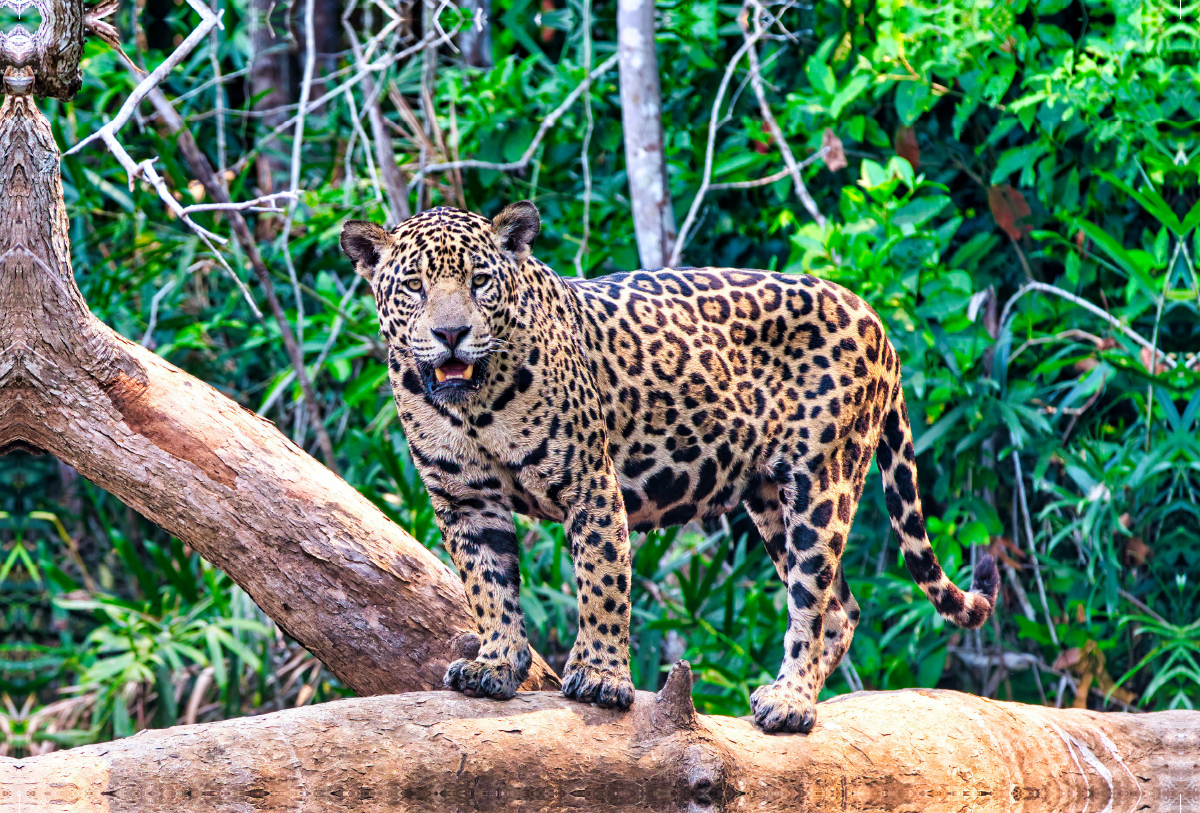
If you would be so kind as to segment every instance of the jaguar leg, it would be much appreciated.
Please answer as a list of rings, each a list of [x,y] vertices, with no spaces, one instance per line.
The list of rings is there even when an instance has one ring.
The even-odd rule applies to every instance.
[[[531,659],[524,618],[519,599],[520,575],[518,546],[511,513],[499,504],[478,509],[448,504],[444,498],[434,497],[434,508],[445,543],[462,579],[480,631],[481,641],[479,653],[474,660],[460,659],[451,664],[445,677],[446,686],[468,695],[505,699],[511,698],[528,675]]]
[[[564,522],[570,542],[578,595],[579,632],[563,672],[563,695],[581,702],[593,702],[600,706],[628,709],[635,698],[629,664],[629,637],[631,566],[628,525],[615,474],[610,462],[605,472],[591,479],[571,508]]]

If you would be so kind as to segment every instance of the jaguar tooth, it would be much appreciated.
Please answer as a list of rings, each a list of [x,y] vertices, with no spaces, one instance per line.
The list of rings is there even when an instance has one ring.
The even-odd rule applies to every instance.
[[[439,384],[445,382],[447,377],[445,372],[440,368],[435,368],[435,376]]]
[[[467,380],[471,380],[473,373],[473,364],[467,366],[463,373],[463,378]]]

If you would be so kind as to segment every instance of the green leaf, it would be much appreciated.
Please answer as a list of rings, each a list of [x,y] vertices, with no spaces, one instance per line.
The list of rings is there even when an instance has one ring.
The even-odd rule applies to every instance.
[[[915,226],[923,224],[935,216],[950,203],[950,198],[946,196],[928,196],[914,199],[900,208],[892,215],[891,224],[898,226],[910,225]]]
[[[1007,181],[1010,175],[1020,170],[1024,170],[1034,164],[1048,150],[1044,144],[1035,144],[1029,146],[1011,149],[1004,152],[991,176],[991,184],[995,185]]]
[[[829,66],[814,56],[808,59],[805,66],[806,74],[812,87],[825,96],[832,95],[835,91],[835,78]]]
[[[1101,170],[1095,173],[1136,200],[1145,210],[1156,218],[1163,225],[1178,237],[1183,238],[1192,229],[1186,229],[1162,197],[1152,188],[1148,187],[1141,191],[1136,190],[1129,186],[1112,174]],[[1187,215],[1188,220],[1192,219],[1195,206],[1192,211]],[[1196,214],[1197,222],[1200,222],[1200,214]]]
[[[838,119],[845,107],[857,98],[871,83],[871,78],[864,74],[856,74],[850,80],[845,87],[838,91],[830,105],[830,113],[834,119]],[[857,130],[858,135],[854,136],[854,127],[851,128],[851,137],[861,142],[862,138],[862,125],[860,120]]]

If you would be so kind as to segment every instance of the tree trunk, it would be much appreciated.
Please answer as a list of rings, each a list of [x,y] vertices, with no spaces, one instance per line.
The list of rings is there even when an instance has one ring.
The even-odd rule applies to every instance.
[[[73,279],[58,156],[49,125],[29,96],[9,95],[0,112],[0,292],[0,453],[17,448],[49,452],[175,535],[230,575],[271,617],[360,695],[438,688],[449,661],[469,649],[476,627],[459,577],[344,482],[316,462],[263,419],[108,328],[90,313]],[[554,688],[559,684],[552,671],[537,657],[527,687]]]
[[[944,691],[864,692],[820,704],[817,725],[810,735],[765,735],[747,719],[696,716],[690,700],[691,673],[682,662],[657,696],[640,691],[629,713],[605,710],[542,693],[523,694],[503,703],[439,693],[347,700],[240,720],[143,732],[132,738],[18,761],[0,759],[0,791],[16,799],[23,813],[72,810],[156,813],[217,810],[428,811],[482,810],[681,811],[760,810],[945,811],[1196,811],[1195,778],[1200,770],[1200,712],[1171,712],[1135,715],[1030,707]]]
[[[458,36],[458,44],[464,60],[467,65],[480,68],[491,68],[493,64],[490,17],[491,9],[491,0],[462,0],[459,4],[459,8],[470,21],[461,31]]]
[[[642,268],[655,268],[663,266],[674,245],[676,230],[665,164],[660,80],[655,47],[655,8],[653,0],[620,0],[617,17],[620,88],[627,172],[640,260]]]
[[[273,25],[273,18],[282,18],[289,4],[280,4],[272,0],[250,0],[250,11],[253,21],[251,32],[254,53],[250,78],[250,92],[256,99],[253,109],[267,114],[260,121],[260,126],[269,132],[287,119],[286,105],[290,102],[291,78],[287,42],[282,33],[287,27]],[[266,195],[275,191],[275,179],[286,173],[287,159],[281,140],[276,138],[259,145],[260,151],[256,164],[259,189]]]

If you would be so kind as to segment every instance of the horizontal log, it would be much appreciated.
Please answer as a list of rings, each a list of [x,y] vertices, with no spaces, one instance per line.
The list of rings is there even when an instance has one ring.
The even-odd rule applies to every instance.
[[[1137,715],[1040,708],[933,689],[858,693],[822,703],[811,735],[765,735],[748,720],[697,715],[690,702],[691,671],[682,663],[658,695],[640,692],[628,714],[579,704],[550,693],[519,693],[512,701],[500,702],[437,692],[347,700],[240,720],[144,732],[128,739],[17,761],[0,761],[1,810],[20,797],[23,811],[137,811],[145,813],[223,810],[418,811],[461,810],[582,811],[685,810],[1026,811],[1193,810],[1200,801],[1200,713],[1179,711]]]

